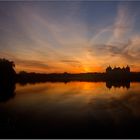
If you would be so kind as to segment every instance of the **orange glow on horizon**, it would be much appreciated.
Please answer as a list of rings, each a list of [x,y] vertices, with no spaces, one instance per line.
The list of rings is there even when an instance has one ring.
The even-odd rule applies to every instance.
[[[71,73],[83,73],[98,72],[105,72],[105,69],[107,68],[99,67],[99,66],[94,68],[88,67],[84,66],[86,67],[71,68],[67,67],[63,68],[62,67],[56,70],[54,69],[50,69],[38,67],[34,67],[30,66],[31,67],[25,67],[20,65],[16,65],[15,69],[17,73],[18,72],[23,71],[30,72],[45,73],[62,73],[66,72]],[[135,68],[131,67],[133,68],[130,67],[130,71],[135,72],[139,72],[140,70],[139,68]]]
[[[50,62],[43,60],[39,59],[41,60],[37,61],[31,60],[23,62],[25,61],[23,61],[19,62],[15,60],[14,59],[15,65],[15,69],[17,73],[21,71],[31,72],[42,73],[62,73],[66,72],[71,73],[82,73],[99,72],[105,72],[107,67],[110,65],[113,69],[116,65],[116,67],[125,67],[128,65],[122,60],[121,64],[117,65],[117,63],[113,65],[109,64],[104,65],[102,66],[97,64],[99,63],[100,65],[100,60],[97,60],[93,63],[92,59],[91,61],[85,60],[84,62],[81,58],[81,61],[79,60],[80,65],[73,63],[75,62],[70,62],[64,63],[57,61],[50,61]],[[130,64],[130,71],[134,72],[138,72],[140,71],[140,67],[136,66],[131,66]]]
[[[25,66],[21,64],[17,64],[15,68],[16,72],[24,71],[28,72],[32,72],[45,73],[62,73],[66,72],[71,73],[81,73],[96,72],[105,72],[105,69],[101,67],[98,66],[93,68],[93,67],[86,66],[76,67],[70,67],[72,66],[63,67],[65,66],[61,67],[60,65],[60,67],[56,69],[52,68],[48,68],[47,70],[47,68],[32,66]]]

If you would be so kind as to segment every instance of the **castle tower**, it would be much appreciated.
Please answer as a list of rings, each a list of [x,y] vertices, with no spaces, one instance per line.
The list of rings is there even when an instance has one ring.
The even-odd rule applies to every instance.
[[[112,69],[109,65],[106,69],[106,73],[113,71],[112,70]]]
[[[130,72],[130,68],[127,64],[126,71],[129,72]]]

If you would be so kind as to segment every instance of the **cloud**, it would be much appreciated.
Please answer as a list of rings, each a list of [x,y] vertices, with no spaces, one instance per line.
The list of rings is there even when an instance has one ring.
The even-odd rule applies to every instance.
[[[32,66],[30,67],[34,67],[47,68],[48,70],[49,66],[49,65],[42,62],[43,61],[31,60],[23,60],[19,59],[21,60],[16,60],[17,65],[18,64],[21,64],[25,66],[26,68],[26,66],[28,67]]]
[[[72,63],[81,63],[79,61],[73,60],[61,60],[61,62]]]
[[[60,62],[61,62],[74,67],[82,67],[82,65],[80,61],[72,59],[66,59],[64,60],[60,60]]]
[[[130,17],[129,19],[128,13],[128,9],[127,8],[123,6],[124,7],[120,6],[119,6],[117,18],[116,17],[114,28],[114,37],[117,38],[123,37],[123,36],[128,30],[129,29],[131,28]]]
[[[129,38],[132,33],[134,27],[136,14],[134,12],[133,15],[130,11],[132,10],[130,10],[131,8],[130,4],[128,4],[126,3],[125,5],[120,3],[120,5],[118,7],[117,15],[115,19],[113,27],[112,32],[113,33],[108,43],[109,44],[111,43],[112,44],[116,42],[124,42]]]
[[[135,21],[135,16],[131,16],[129,6],[121,4],[118,7],[118,9],[114,23],[110,23],[99,28],[99,26],[93,23],[93,25],[87,23],[85,19],[80,18],[82,16],[77,16],[81,10],[80,3],[79,1],[74,8],[72,3],[67,10],[63,17],[62,9],[58,10],[61,7],[56,7],[55,12],[53,10],[49,10],[49,8],[43,9],[38,8],[40,7],[25,5],[20,7],[16,9],[16,13],[12,14],[14,16],[14,20],[11,24],[17,25],[17,28],[10,28],[13,27],[5,24],[3,30],[1,31],[5,32],[4,36],[7,36],[0,44],[4,46],[2,52],[1,50],[0,55],[14,60],[18,64],[18,68],[20,69],[20,65],[25,68],[30,67],[32,70],[38,67],[39,71],[46,71],[54,71],[58,72],[63,71],[71,71],[75,70],[75,66],[79,72],[83,70],[88,71],[96,70],[97,67],[106,67],[107,64],[117,65],[121,64],[122,65],[130,62],[137,66],[139,62],[140,49],[139,44],[140,46],[139,36],[134,36],[131,32],[133,29]],[[57,10],[60,12],[57,17]],[[25,61],[24,63],[23,58]]]

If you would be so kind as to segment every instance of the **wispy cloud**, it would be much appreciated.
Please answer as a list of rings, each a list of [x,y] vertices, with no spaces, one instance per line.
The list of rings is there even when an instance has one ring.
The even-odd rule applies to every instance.
[[[122,42],[128,41],[125,39],[129,39],[127,38],[131,37],[132,34],[130,33],[132,33],[135,22],[136,13],[130,13],[131,9],[130,11],[131,7],[130,4],[121,4],[120,2],[120,5],[118,7],[117,15],[115,19],[115,21],[113,27],[113,34],[110,40],[109,39],[109,43]]]
[[[1,50],[0,55],[7,58],[14,60],[17,65],[18,70],[27,70],[32,71],[61,72],[68,71],[72,72],[93,71],[103,71],[108,64],[114,65],[118,65],[133,64],[138,67],[140,60],[139,61],[140,49],[140,36],[135,34],[133,31],[135,24],[135,14],[130,14],[130,10],[128,5],[124,5],[120,3],[117,10],[116,15],[113,17],[114,21],[101,27],[96,24],[88,24],[85,19],[80,18],[78,15],[83,9],[81,9],[80,2],[78,2],[73,5],[68,6],[67,13],[63,17],[61,9],[58,17],[54,16],[55,10],[51,13],[49,9],[43,9],[43,10],[35,6],[28,6],[26,5],[18,7],[16,13],[12,13],[14,18],[14,21],[11,26],[3,23],[3,28],[0,28],[4,35],[0,44],[1,46],[4,45]],[[17,24],[17,28],[13,27]],[[84,15],[80,16],[83,17]]]

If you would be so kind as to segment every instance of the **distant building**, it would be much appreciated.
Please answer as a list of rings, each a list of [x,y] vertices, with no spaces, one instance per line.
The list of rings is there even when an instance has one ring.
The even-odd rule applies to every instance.
[[[118,67],[111,68],[110,66],[106,68],[106,73],[113,73],[111,74],[118,73],[130,73],[130,68],[127,64],[127,66],[122,68]]]
[[[130,72],[130,68],[127,64],[126,71],[129,72]]]

